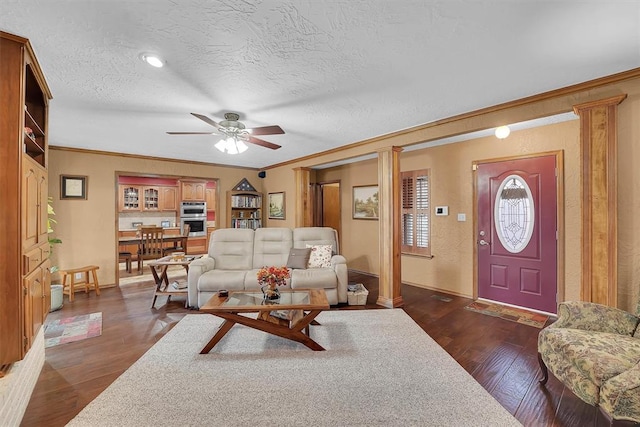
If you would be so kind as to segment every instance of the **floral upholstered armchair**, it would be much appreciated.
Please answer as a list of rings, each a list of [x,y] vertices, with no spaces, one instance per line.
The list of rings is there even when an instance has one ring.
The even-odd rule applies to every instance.
[[[540,364],[544,377],[540,382],[546,384],[549,370],[577,396],[590,405],[597,406],[612,425],[633,425],[640,422],[640,336],[639,317],[619,309],[593,303],[573,301],[560,304],[557,321],[541,331],[538,338],[538,353]],[[640,302],[637,310],[640,315]]]

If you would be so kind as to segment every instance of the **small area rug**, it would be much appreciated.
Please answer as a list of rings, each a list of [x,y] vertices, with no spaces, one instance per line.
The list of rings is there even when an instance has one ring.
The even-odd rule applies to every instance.
[[[315,352],[300,344],[242,326],[235,325],[209,354],[201,355],[200,351],[223,321],[209,314],[189,314],[72,420],[70,426],[279,426],[518,426],[518,421],[507,411],[401,309],[386,310],[351,310],[323,312],[316,318],[321,325],[311,326],[311,337],[327,350]]]
[[[527,325],[542,329],[550,316],[521,309],[483,301],[475,301],[464,308],[472,311]]]
[[[45,348],[56,346],[62,344],[79,341],[89,338],[100,336],[102,332],[102,312],[98,312],[89,314],[76,316],[55,320],[45,325],[44,338],[45,336]]]

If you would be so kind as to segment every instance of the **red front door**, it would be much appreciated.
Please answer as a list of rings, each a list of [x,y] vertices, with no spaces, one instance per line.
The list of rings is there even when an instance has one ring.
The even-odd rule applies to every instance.
[[[537,157],[477,164],[477,211],[478,225],[476,239],[478,246],[478,297],[552,313],[556,313],[557,275],[557,210],[556,155]]]

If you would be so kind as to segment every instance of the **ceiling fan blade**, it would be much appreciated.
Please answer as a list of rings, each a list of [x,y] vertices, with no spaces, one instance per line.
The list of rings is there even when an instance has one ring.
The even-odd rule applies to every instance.
[[[277,125],[274,125],[270,126],[266,126],[247,129],[246,130],[252,135],[266,135],[279,134],[283,134],[285,133],[283,129],[279,126]]]
[[[174,135],[208,135],[215,134],[215,132],[166,132],[167,134]]]
[[[268,148],[273,149],[277,149],[281,148],[281,146],[276,144],[271,143],[255,137],[249,135],[245,138],[247,142],[262,146]]]
[[[220,128],[221,127],[219,124],[208,117],[207,116],[196,113],[190,113],[194,116],[200,119],[210,125],[216,128]]]

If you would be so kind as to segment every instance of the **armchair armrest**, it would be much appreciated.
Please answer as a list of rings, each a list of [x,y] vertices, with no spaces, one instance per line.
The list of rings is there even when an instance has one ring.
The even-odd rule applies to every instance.
[[[336,274],[338,285],[337,291],[338,295],[338,303],[344,303],[348,302],[347,286],[348,284],[348,274],[346,260],[345,256],[339,255],[333,255],[331,259],[331,265]]]
[[[208,271],[215,269],[215,259],[205,256],[191,262],[189,265],[188,278],[187,282],[188,284],[187,288],[188,294],[188,303],[189,307],[198,307],[198,292],[197,285],[201,275]]]
[[[623,310],[599,304],[580,301],[570,301],[559,304],[558,319],[556,322],[549,326],[549,328],[570,328],[590,331],[614,333],[624,335],[631,336],[638,325],[639,318]]]

